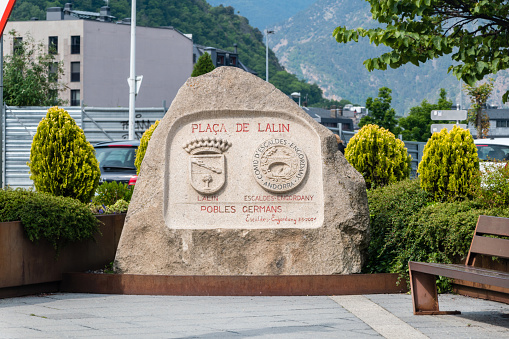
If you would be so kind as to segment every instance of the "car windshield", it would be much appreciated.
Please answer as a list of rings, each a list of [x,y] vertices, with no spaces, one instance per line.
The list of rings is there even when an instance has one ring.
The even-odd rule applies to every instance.
[[[477,144],[479,145],[476,145],[479,159],[483,161],[495,161],[493,160],[504,161],[509,160],[509,146],[503,145]]]
[[[99,162],[99,166],[103,169],[104,168],[118,169],[135,170],[134,160],[135,162],[135,148],[119,147],[104,147],[102,148],[96,148],[96,157]]]

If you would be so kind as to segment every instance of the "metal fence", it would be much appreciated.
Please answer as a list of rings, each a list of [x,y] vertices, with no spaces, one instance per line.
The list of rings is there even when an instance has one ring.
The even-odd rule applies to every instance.
[[[4,107],[5,113],[0,124],[1,150],[1,186],[21,187],[26,188],[32,187],[33,183],[29,178],[29,169],[27,164],[29,160],[31,144],[39,123],[46,114],[49,107]],[[78,125],[84,130],[87,140],[93,144],[105,141],[114,141],[128,138],[128,108],[67,107],[63,107],[75,120]],[[154,108],[136,108],[135,117],[135,138],[140,139],[144,131],[150,127],[157,120],[161,120],[167,110],[166,106]],[[405,144],[412,159],[412,177],[416,177],[416,171],[423,154],[424,142],[407,142]],[[341,131],[341,138],[348,143],[355,133],[347,131]],[[339,128],[330,128],[334,133],[338,133]]]
[[[32,182],[29,178],[29,169],[27,164],[29,160],[31,144],[39,122],[45,117],[49,107],[5,107],[3,118],[0,122],[1,134],[1,154],[2,158],[1,177],[2,186],[20,187],[27,188],[32,187]],[[63,107],[83,130],[88,141],[94,144],[99,142],[128,139],[128,108],[67,107]],[[136,139],[140,139],[144,131],[150,127],[156,120],[160,120],[167,110],[166,106],[158,108],[136,108],[135,117],[135,133]]]

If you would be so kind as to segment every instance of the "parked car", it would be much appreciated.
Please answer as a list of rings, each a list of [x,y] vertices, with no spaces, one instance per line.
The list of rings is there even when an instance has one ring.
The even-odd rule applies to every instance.
[[[479,139],[473,140],[477,148],[479,160],[482,162],[505,161],[509,160],[509,138],[493,138],[489,139]]]
[[[139,146],[139,140],[127,140],[125,141],[104,142],[94,145],[94,146],[101,173],[101,177],[100,182],[110,182],[115,181],[125,183],[130,185],[134,185],[137,179],[136,168],[134,164],[135,158],[135,152]]]

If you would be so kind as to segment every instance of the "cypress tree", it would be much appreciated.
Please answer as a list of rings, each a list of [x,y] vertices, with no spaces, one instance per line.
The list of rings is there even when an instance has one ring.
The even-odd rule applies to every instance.
[[[32,143],[29,166],[32,180],[37,191],[49,193],[56,196],[72,197],[85,203],[90,201],[99,183],[100,171],[93,147],[87,140],[83,131],[66,111],[57,107],[52,107],[48,111],[46,116],[39,124]]]
[[[199,58],[194,66],[193,71],[191,75],[191,77],[196,77],[207,73],[210,72],[216,68],[213,64],[211,57],[209,53],[204,53],[203,55],[199,57]]]

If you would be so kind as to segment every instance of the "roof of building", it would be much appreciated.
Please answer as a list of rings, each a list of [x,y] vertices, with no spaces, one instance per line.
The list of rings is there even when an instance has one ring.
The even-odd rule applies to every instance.
[[[353,122],[351,118],[343,117],[344,116],[335,117],[331,117],[331,111],[326,109],[314,107],[302,107],[303,110],[309,115],[313,118],[317,118],[318,117],[323,121],[325,122],[324,119],[328,119],[333,120],[338,123],[348,123],[352,124]]]
[[[502,119],[505,120],[509,120],[509,109],[488,109],[486,110],[490,120],[498,120]]]
[[[237,53],[225,50],[219,48],[211,47],[203,46],[205,45],[194,44],[193,53],[197,55],[196,59],[197,59],[206,52],[211,49],[215,49],[216,52],[223,53],[230,53],[239,54]],[[241,69],[252,74],[257,75],[257,72],[251,69],[242,63],[242,62],[239,57],[238,62]]]

